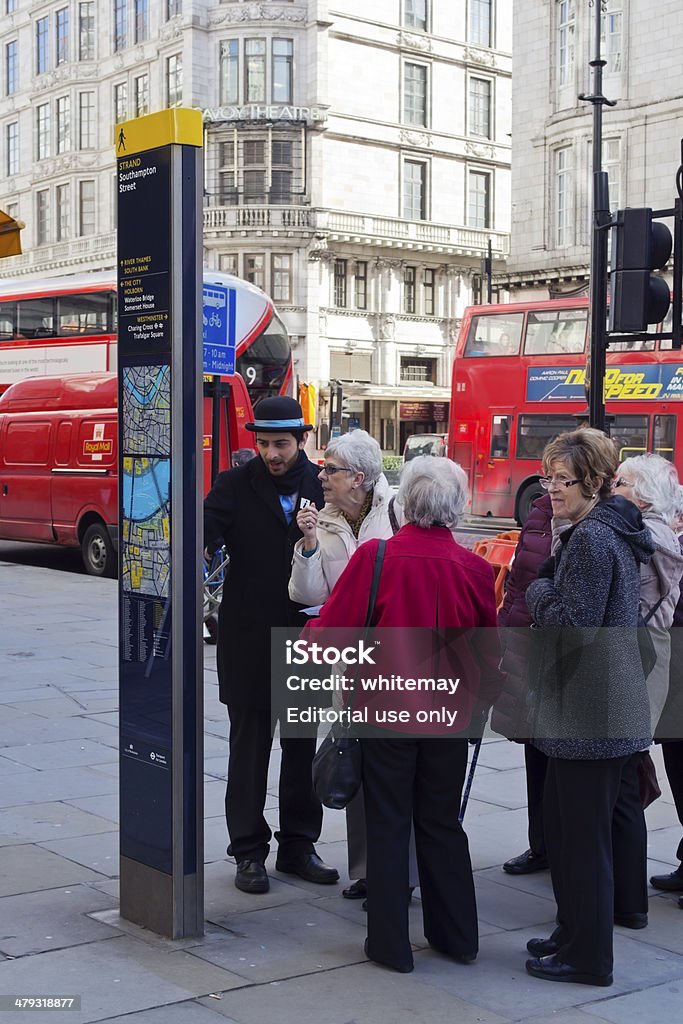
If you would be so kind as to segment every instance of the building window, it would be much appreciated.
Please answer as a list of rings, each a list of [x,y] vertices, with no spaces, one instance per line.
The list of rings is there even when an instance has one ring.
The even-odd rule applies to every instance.
[[[435,316],[435,270],[432,268],[426,268],[423,273],[423,311],[425,316]]]
[[[37,159],[40,160],[50,156],[50,107],[48,103],[37,106]]]
[[[45,73],[49,68],[49,21],[48,17],[44,17],[37,20],[36,25],[36,73],[39,74]]]
[[[141,43],[147,40],[149,36],[149,15],[148,0],[135,0],[134,7],[134,15],[135,31],[134,35],[135,43]]]
[[[5,50],[6,56],[6,68],[5,83],[6,95],[11,95],[17,92],[19,81],[18,42],[15,40],[6,44]]]
[[[469,126],[470,134],[486,138],[491,138],[491,108],[492,84],[490,80],[471,77],[469,81],[469,111],[470,115]]]
[[[79,149],[90,149],[94,148],[96,143],[95,134],[95,96],[94,92],[84,92],[79,94]]]
[[[114,48],[116,52],[126,47],[127,43],[127,5],[126,0],[114,0]]]
[[[90,0],[79,4],[79,60],[92,60],[95,56],[95,5],[94,0]]]
[[[354,300],[355,308],[361,310],[366,310],[368,307],[367,303],[368,297],[367,287],[368,281],[368,265],[367,261],[357,261],[355,265],[354,286],[355,293]]]
[[[435,383],[435,368],[436,360],[432,359],[420,359],[409,357],[400,359],[400,376],[402,381],[412,382]]]
[[[56,148],[58,154],[67,152],[70,148],[70,136],[71,132],[70,117],[70,96],[63,96],[56,99],[57,133],[57,141]]]
[[[236,253],[230,254],[219,254],[219,270],[223,272],[238,276],[238,258]]]
[[[404,0],[404,26],[417,29],[423,31],[427,31],[427,0]]]
[[[555,151],[555,186],[556,208],[556,242],[558,246],[565,246],[571,243],[572,187],[572,153],[569,146]]]
[[[292,96],[293,44],[292,40],[280,39],[273,39],[272,44],[272,95],[273,103],[288,104],[292,102]]]
[[[19,174],[19,126],[17,121],[9,123],[6,127],[6,172],[8,177]]]
[[[149,112],[149,78],[146,73],[135,78],[135,117],[143,116]]]
[[[182,0],[167,0],[167,20],[177,16],[181,15],[182,11]]]
[[[347,304],[347,263],[346,259],[335,259],[333,267],[334,306],[342,308],[346,308]]]
[[[217,170],[218,200],[219,205],[235,205],[237,201],[235,154],[235,141],[220,141],[218,145],[218,166]]]
[[[572,84],[574,76],[575,36],[575,0],[558,0],[557,6],[558,28],[558,86],[563,87]]]
[[[301,132],[295,129],[282,129],[274,127],[269,129],[246,128],[242,130],[226,130],[212,137],[212,144],[207,147],[207,172],[209,204],[233,205],[240,201],[249,204],[288,204],[303,191],[303,152]]]
[[[220,75],[220,103],[227,105],[237,105],[239,101],[239,49],[237,40],[225,40],[220,43],[220,57],[219,61]]]
[[[623,42],[622,33],[623,17],[621,9],[617,9],[614,0],[610,0],[607,10],[601,23],[602,39],[603,44],[602,49],[603,56],[607,63],[605,70],[607,74],[621,74],[623,66],[622,59]]]
[[[79,203],[78,232],[80,236],[85,236],[95,234],[96,222],[95,180],[85,180],[79,182]]]
[[[291,140],[273,140],[271,148],[271,172],[270,203],[275,204],[284,204],[291,202],[292,194],[293,160],[293,146]]]
[[[115,121],[118,125],[127,119],[127,81],[114,85],[114,99]]]
[[[244,140],[242,148],[243,178],[243,192],[245,204],[265,204],[265,184],[266,178],[265,155],[266,149],[265,140],[259,139]]]
[[[245,44],[245,98],[247,103],[264,103],[266,98],[266,41],[261,39],[246,39]]]
[[[614,213],[620,208],[621,178],[621,143],[619,138],[603,140],[603,169],[608,176],[610,211]]]
[[[404,270],[403,305],[403,313],[413,315],[416,311],[416,268],[413,266],[406,266]]]
[[[6,0],[6,13],[9,14],[16,12],[18,3],[18,0]]]
[[[265,291],[265,258],[264,254],[245,254],[244,259],[245,274],[244,275],[245,279]]]
[[[468,177],[468,225],[473,228],[484,229],[490,228],[490,173],[478,171],[470,171]]]
[[[292,288],[292,258],[291,254],[274,254],[272,255],[271,274],[271,295],[275,303],[290,303],[292,300],[291,296]]]
[[[426,176],[427,168],[425,163],[421,161],[405,160],[403,166],[403,217],[410,220],[426,220]]]
[[[70,214],[69,191],[69,184],[56,185],[55,193],[56,211],[56,241],[63,241],[67,239],[69,234],[69,218]]]
[[[488,47],[492,46],[492,0],[469,0],[469,41],[482,46]]]
[[[166,66],[167,90],[167,103],[168,107],[176,106],[182,103],[183,73],[183,62],[182,55],[173,55],[167,59]]]
[[[55,16],[56,26],[56,64],[60,65],[69,61],[70,57],[70,13],[68,8],[64,8],[57,11]]]
[[[49,189],[39,190],[36,194],[36,244],[41,245],[46,244],[49,240],[49,217],[50,213],[49,206]]]
[[[406,62],[404,66],[403,85],[403,119],[404,123],[422,126],[427,126],[427,66],[419,65]]]

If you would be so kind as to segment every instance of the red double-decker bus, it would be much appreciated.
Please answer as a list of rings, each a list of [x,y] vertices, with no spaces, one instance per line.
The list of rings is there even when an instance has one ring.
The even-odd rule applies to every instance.
[[[543,493],[538,482],[543,449],[550,439],[587,421],[586,372],[588,333],[588,301],[584,297],[531,302],[467,307],[462,321],[453,368],[448,454],[469,473],[473,515],[515,518],[520,524],[526,520],[532,502]],[[608,348],[605,393],[608,430],[617,444],[621,459],[650,450],[674,462],[682,474],[683,470],[683,420],[677,416],[683,400],[683,352],[671,350],[671,340],[658,338],[661,329],[650,338],[635,336],[632,341],[615,343]]]

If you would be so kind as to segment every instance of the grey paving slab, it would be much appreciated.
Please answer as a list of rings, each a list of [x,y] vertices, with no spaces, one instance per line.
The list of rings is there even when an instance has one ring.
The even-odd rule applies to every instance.
[[[524,768],[502,772],[497,771],[481,774],[476,770],[471,794],[477,799],[507,808],[517,808],[526,807],[526,778]]]
[[[8,699],[4,694],[0,696],[14,707],[24,710],[30,710],[37,715],[52,719],[56,717],[69,717],[86,713],[90,715],[110,712],[118,706],[118,693],[112,691],[94,692],[88,691],[84,693],[79,693],[78,698],[68,694],[60,695],[49,698],[38,699],[34,697],[21,699]]]
[[[571,1009],[564,1011],[556,1011],[550,1014],[544,1013],[536,1016],[524,1018],[524,1020],[516,1022],[516,1024],[552,1024],[588,1024],[609,1024],[606,1018],[599,1016],[601,1008],[604,1004],[601,1000],[593,1004],[589,1004],[579,1009]],[[603,995],[597,999],[605,999]]]
[[[468,836],[471,858],[475,870],[496,866],[500,867],[505,860],[526,850],[528,846],[527,832],[528,824],[526,808],[506,810],[498,808],[497,812],[486,815],[482,815],[471,821],[466,816],[464,824]]]
[[[0,809],[0,845],[6,845],[4,838],[26,842],[43,842],[50,839],[82,836],[116,830],[116,825],[102,817],[68,805],[62,802],[41,803]]]
[[[158,1009],[146,1009],[136,1013],[128,1014],[124,1016],[108,1017],[103,1020],[101,1024],[115,1024],[119,1022],[123,1024],[225,1024],[226,1018],[211,1008],[212,999],[224,999],[223,995],[216,994],[212,997],[207,997],[207,1006],[195,1001],[185,1001],[181,1003],[170,1004]]]
[[[34,954],[49,950],[75,946],[116,936],[117,932],[86,915],[114,906],[117,902],[111,897],[86,885],[76,885],[71,887],[5,897],[0,900],[0,950],[7,955],[15,957]]]
[[[10,775],[15,775],[19,773],[29,773],[37,770],[22,764],[20,764],[15,761],[11,760],[6,757],[0,756],[0,779]]]
[[[74,862],[101,874],[113,877],[119,875],[119,837],[118,830],[114,829],[93,835],[82,835],[77,838],[72,838],[42,842],[40,846]]]
[[[114,793],[89,797],[75,798],[65,802],[70,806],[74,807],[93,814],[110,822],[118,824],[119,818],[119,797],[117,792]]]
[[[82,1011],[70,1011],[69,1024],[80,1024],[161,1006],[212,992],[222,992],[247,983],[242,979],[183,951],[167,951],[149,947],[143,942],[127,936],[117,937],[76,947],[3,962],[0,966],[0,991],[13,993],[30,992],[37,994],[58,993],[80,994],[82,998]]]
[[[274,983],[266,987],[251,987],[226,993],[220,1001],[211,1001],[204,998],[199,1001],[238,1024],[281,1024],[286,1021],[301,1024],[419,1024],[503,1024],[511,1017],[489,1012],[453,994],[424,983],[417,970],[411,975],[399,975],[366,963]],[[442,965],[441,970],[453,972],[453,965]],[[420,961],[426,954],[418,954],[416,959]]]
[[[656,947],[665,953],[670,951],[683,957],[683,913],[678,906],[677,894],[652,895],[649,901],[649,924],[647,928],[638,932],[637,939],[641,943]],[[619,933],[633,937],[634,933],[624,929],[616,928]]]
[[[475,880],[478,914],[480,919],[500,928],[512,930],[549,923],[551,932],[556,911],[556,905],[550,890],[546,897],[529,894],[501,884],[491,879],[475,875]]]
[[[216,817],[221,817],[225,830],[225,784],[220,780],[211,779],[204,784],[204,815],[206,819]]]
[[[612,1022],[616,1024],[660,1024],[664,1021],[673,1022],[680,1020],[683,1009],[683,979],[610,999],[593,1006],[585,1008],[589,1024],[593,1024],[598,1014],[600,1020]]]
[[[497,740],[485,740],[480,749],[476,772],[483,766],[498,770],[504,770],[524,768],[524,745],[504,739]]]
[[[648,833],[648,857],[659,861],[677,864],[678,860],[675,855],[678,845],[681,840],[681,826],[677,823],[666,828],[661,828]]]
[[[235,865],[225,861],[205,865],[205,919],[222,928],[233,929],[236,921],[242,914],[284,905],[293,902],[306,903],[311,897],[310,892],[284,881],[284,876],[279,876],[274,873],[270,873],[270,891],[264,894],[247,894],[234,887]]]
[[[74,739],[3,748],[3,756],[18,763],[44,770],[60,768],[94,765],[118,760],[118,754],[111,746],[86,739]]]
[[[103,723],[94,720],[85,715],[54,719],[48,719],[33,715],[28,718],[9,726],[0,726],[0,753],[7,757],[6,748],[20,745],[59,742],[71,739],[85,739],[98,740],[106,744],[112,740],[112,729]]]
[[[65,768],[48,771],[26,771],[12,776],[11,786],[0,788],[0,807],[15,806],[24,803],[50,802],[56,800],[66,800],[76,797],[116,792],[118,788],[118,780],[111,777],[118,774],[118,765],[102,766],[113,769],[110,774],[91,768]]]
[[[102,878],[101,874],[38,846],[26,844],[0,847],[0,897],[51,889],[61,886],[69,886]]]

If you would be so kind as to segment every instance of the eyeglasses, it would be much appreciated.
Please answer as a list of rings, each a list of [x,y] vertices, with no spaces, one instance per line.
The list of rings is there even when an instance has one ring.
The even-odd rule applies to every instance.
[[[339,467],[331,465],[325,464],[321,468],[320,472],[324,472],[326,476],[330,477],[337,473],[342,472],[355,472],[349,468],[345,467]]]
[[[619,477],[613,481],[612,486],[614,489],[622,487],[633,487],[632,483],[627,480],[623,478]]]
[[[582,482],[578,479],[569,480],[559,479],[546,476],[541,476],[539,479],[539,483],[544,490],[549,490],[552,488],[558,489],[562,487],[567,489]]]

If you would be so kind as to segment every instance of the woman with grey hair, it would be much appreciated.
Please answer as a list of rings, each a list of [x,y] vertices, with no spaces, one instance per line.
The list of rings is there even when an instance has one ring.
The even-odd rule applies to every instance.
[[[641,512],[643,522],[649,529],[656,546],[655,552],[650,561],[641,565],[640,612],[647,625],[655,647],[657,662],[647,679],[653,732],[656,727],[666,701],[669,686],[670,632],[680,592],[680,585],[683,572],[683,558],[677,538],[672,528],[680,503],[680,487],[675,467],[659,455],[648,453],[625,459],[620,465],[613,483],[613,492],[633,502]]]
[[[425,638],[433,655],[439,659],[437,672],[466,680],[466,687],[449,697],[439,694],[438,702],[458,712],[451,725],[418,725],[426,696],[411,689],[390,693],[391,710],[405,716],[385,731],[380,726],[371,737],[361,739],[367,834],[368,932],[365,950],[369,959],[403,973],[414,969],[408,926],[408,856],[410,828],[414,826],[425,935],[432,947],[464,964],[475,960],[478,950],[477,912],[467,837],[458,819],[467,762],[469,734],[480,732],[483,718],[500,691],[499,652],[489,630],[473,630],[471,649],[435,641],[434,630],[497,626],[492,566],[457,543],[451,532],[457,525],[468,500],[467,479],[461,467],[449,460],[422,456],[410,461],[402,471],[399,493],[406,523],[386,544],[372,626],[397,628],[382,652],[385,657],[397,656],[407,676],[416,653],[412,645]],[[311,632],[332,627],[363,627],[379,541],[371,541],[358,548],[317,618],[308,625]],[[353,709],[365,709],[380,708],[388,696],[357,690]]]
[[[324,603],[358,546],[371,538],[386,539],[393,533],[390,511],[392,499],[388,483],[383,473],[382,453],[379,444],[365,430],[355,430],[330,441],[325,452],[325,460],[319,475],[326,504],[320,513],[312,503],[299,511],[296,521],[304,537],[295,544],[289,587],[290,599],[305,605],[315,607]],[[342,891],[346,899],[363,899],[367,894],[364,808],[362,790],[346,808],[348,857],[348,871],[352,884]],[[417,886],[417,870],[413,852],[410,888]]]

